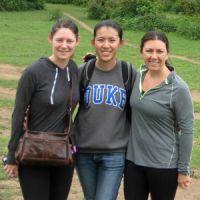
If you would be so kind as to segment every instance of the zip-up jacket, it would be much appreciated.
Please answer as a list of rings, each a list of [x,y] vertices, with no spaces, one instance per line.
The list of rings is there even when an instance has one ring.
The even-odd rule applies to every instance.
[[[69,87],[70,81],[72,81],[73,95],[73,109],[74,109],[79,99],[78,78],[78,72],[76,64],[71,60],[69,62],[67,67],[63,69],[60,68],[47,58],[41,58],[30,66],[25,69],[19,81],[16,96],[15,105],[12,117],[12,124],[11,137],[10,141],[8,145],[8,164],[15,164],[15,159],[14,154],[19,142],[20,137],[24,134],[23,126],[24,114],[29,104],[30,106],[29,125],[29,129],[35,131],[46,131],[63,132],[66,127],[66,121],[67,107],[69,91]]]
[[[130,100],[130,102],[132,109],[132,115],[131,132],[127,154],[127,159],[138,165],[143,166],[157,168],[178,168],[178,171],[183,174],[189,174],[189,165],[191,154],[193,137],[194,121],[194,113],[192,100],[188,86],[173,70],[169,75],[166,80],[156,87],[149,90],[142,94],[142,82],[147,71],[146,67],[142,66],[140,73],[138,73]]]

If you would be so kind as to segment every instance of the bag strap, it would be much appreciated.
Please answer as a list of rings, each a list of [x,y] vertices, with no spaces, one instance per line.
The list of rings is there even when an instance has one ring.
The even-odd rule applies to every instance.
[[[67,68],[68,77],[69,89],[69,93],[67,101],[68,102],[67,104],[67,108],[66,125],[66,130],[65,128],[64,132],[66,135],[69,134],[71,128],[72,120],[72,95],[73,91],[72,86],[72,80],[71,69],[70,71],[68,67]],[[29,104],[25,112],[24,116],[23,127],[24,131],[28,132],[29,128],[28,126],[29,122],[30,110],[30,106]]]
[[[69,68],[68,66],[67,68],[68,72],[69,76],[68,75],[69,79],[68,78],[69,86],[69,93],[68,97],[67,110],[66,122],[67,126],[66,124],[66,130],[65,128],[64,133],[69,134],[71,128],[72,120],[72,103],[73,105],[72,98],[73,93],[72,84],[72,78],[71,69],[70,71]]]
[[[84,104],[84,97],[85,91],[92,77],[93,71],[94,73],[96,59],[90,59],[83,67],[82,74],[81,72],[80,85],[80,103],[83,104]]]

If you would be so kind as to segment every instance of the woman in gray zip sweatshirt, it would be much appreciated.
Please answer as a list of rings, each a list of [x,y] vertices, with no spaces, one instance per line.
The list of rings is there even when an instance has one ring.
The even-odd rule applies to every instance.
[[[19,180],[23,195],[25,200],[66,200],[70,187],[74,168],[72,165],[55,167],[48,166],[44,167],[40,166],[28,166],[20,164],[17,166],[14,155],[20,139],[24,132],[23,127],[24,114],[28,106],[30,106],[29,125],[30,130],[34,131],[55,132],[64,132],[66,125],[67,107],[70,83],[72,84],[73,92],[73,110],[79,99],[78,78],[78,70],[76,64],[70,59],[74,53],[75,49],[79,42],[78,27],[70,20],[59,20],[52,28],[51,32],[49,35],[49,41],[52,47],[52,56],[41,58],[25,69],[19,82],[16,95],[15,106],[12,118],[12,133],[8,148],[9,149],[7,163],[4,169],[9,176],[17,176],[19,172]]]
[[[145,34],[141,41],[140,52],[145,62],[137,76],[131,96],[130,103],[132,110],[131,133],[128,146],[125,170],[124,186],[125,196],[125,200],[147,200],[150,193],[152,200],[173,200],[176,193],[177,185],[183,188],[188,188],[190,181],[190,176],[189,165],[191,154],[193,137],[194,115],[192,99],[187,84],[177,75],[172,66],[168,64],[169,48],[169,43],[165,34],[154,31],[150,31]]]

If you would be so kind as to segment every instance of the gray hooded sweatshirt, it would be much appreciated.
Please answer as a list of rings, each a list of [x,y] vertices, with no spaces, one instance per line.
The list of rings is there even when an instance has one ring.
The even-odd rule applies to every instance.
[[[184,81],[173,71],[169,75],[165,81],[158,86],[147,91],[143,95],[142,90],[142,82],[147,71],[146,67],[142,66],[140,73],[138,73],[131,96],[130,101],[132,112],[131,132],[127,154],[127,159],[138,165],[143,166],[157,168],[178,168],[179,173],[185,174],[189,174],[189,165],[191,154],[193,137],[194,117],[193,105],[191,96],[188,87]]]

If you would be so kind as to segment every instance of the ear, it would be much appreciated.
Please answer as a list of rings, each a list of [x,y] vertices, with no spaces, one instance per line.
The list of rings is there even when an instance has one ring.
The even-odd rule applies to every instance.
[[[166,58],[166,60],[169,60],[170,54],[168,51]]]
[[[144,59],[143,53],[140,51],[140,58]]]
[[[80,44],[80,37],[79,35],[76,42],[76,46]]]
[[[119,48],[120,47],[121,47],[125,44],[125,40],[121,39],[123,40],[120,40]]]
[[[95,46],[95,40],[94,39],[92,40],[91,41],[92,46]]]
[[[49,35],[48,37],[48,41],[51,45],[52,42],[52,38],[50,34]]]

